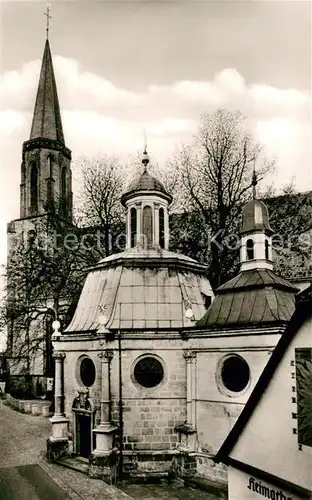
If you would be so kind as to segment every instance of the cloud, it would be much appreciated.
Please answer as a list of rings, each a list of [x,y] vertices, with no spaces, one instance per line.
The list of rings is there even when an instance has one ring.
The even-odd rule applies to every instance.
[[[74,158],[84,155],[91,156],[106,152],[124,158],[140,149],[143,143],[143,128],[147,130],[149,148],[159,162],[164,161],[181,141],[191,141],[196,129],[200,113],[205,111],[212,112],[218,107],[241,110],[248,118],[250,126],[256,138],[265,146],[267,154],[276,156],[278,161],[277,182],[286,182],[295,175],[298,189],[307,189],[307,178],[312,180],[310,168],[312,157],[310,114],[311,99],[309,94],[295,89],[278,89],[263,83],[247,83],[242,75],[234,68],[226,68],[209,81],[176,81],[169,85],[151,85],[138,92],[121,88],[101,76],[83,70],[75,60],[56,56],[54,62],[64,129],[67,145],[72,149]],[[37,60],[25,64],[18,70],[5,72],[1,79],[0,102],[0,127],[2,176],[4,180],[1,196],[3,218],[11,219],[19,216],[19,181],[22,143],[29,135],[41,62]]]

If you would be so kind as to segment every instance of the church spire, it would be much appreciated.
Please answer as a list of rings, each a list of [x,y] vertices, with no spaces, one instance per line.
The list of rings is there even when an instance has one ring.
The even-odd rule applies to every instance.
[[[71,159],[71,151],[66,147],[63,133],[59,103],[48,36],[49,30],[50,11],[49,7],[45,13],[47,18],[46,29],[46,39],[42,62],[31,130],[29,139],[23,143],[23,153],[21,169],[20,200],[20,218],[26,218],[46,214],[56,210],[64,220],[70,221],[72,216],[72,186],[70,165]]]
[[[50,47],[48,38],[47,37],[45,45],[37,93],[31,130],[30,139],[41,138],[55,140],[64,144],[64,138],[61,119],[60,109],[54,72]]]

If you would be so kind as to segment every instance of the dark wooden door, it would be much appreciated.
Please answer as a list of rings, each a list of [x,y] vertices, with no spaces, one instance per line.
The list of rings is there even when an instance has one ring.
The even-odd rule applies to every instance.
[[[91,416],[87,415],[77,414],[77,450],[79,455],[83,457],[88,458],[91,453]]]

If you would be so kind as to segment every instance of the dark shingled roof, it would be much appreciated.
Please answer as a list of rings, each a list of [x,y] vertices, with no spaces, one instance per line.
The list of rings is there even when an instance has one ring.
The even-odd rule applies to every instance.
[[[167,192],[161,182],[152,176],[144,169],[143,175],[142,173],[139,178],[135,179],[130,185],[127,191],[123,195],[121,199],[122,204],[124,204],[126,200],[130,198],[132,195],[138,191],[156,191],[160,193],[170,202],[172,201],[172,197]]]
[[[62,126],[60,109],[55,78],[52,61],[52,58],[48,39],[46,40],[41,69],[33,118],[31,130],[30,139],[43,138],[59,141],[60,143],[64,144],[64,138]]]
[[[216,292],[216,297],[207,311],[197,324],[199,326],[214,326],[218,327],[222,326],[285,322],[289,321],[295,309],[295,294],[298,290],[285,280],[274,274],[272,270],[260,269],[258,270],[250,270],[241,272],[234,278],[218,288]]]

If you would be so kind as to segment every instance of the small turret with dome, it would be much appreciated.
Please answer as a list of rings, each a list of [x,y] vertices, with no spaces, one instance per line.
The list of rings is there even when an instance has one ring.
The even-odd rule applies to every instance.
[[[256,192],[257,179],[255,170],[252,178],[253,192],[253,199],[244,206],[242,212],[242,224],[240,232],[241,238],[241,245],[240,262],[242,271],[254,269],[273,269],[272,254],[272,237],[273,231],[270,226],[268,210],[265,203],[257,199]]]
[[[137,246],[142,246],[146,248],[155,248],[159,247],[167,250],[169,246],[169,231],[168,208],[172,201],[172,197],[167,192],[161,182],[151,176],[147,169],[149,162],[149,157],[145,146],[142,158],[142,162],[144,169],[143,173],[131,183],[128,189],[123,195],[121,199],[122,204],[127,208],[127,248],[131,248]]]
[[[293,285],[277,275],[273,271],[272,246],[272,237],[273,231],[270,226],[268,211],[265,203],[257,199],[256,192],[257,178],[254,170],[252,179],[253,193],[253,199],[242,208],[242,223],[240,233],[241,237],[240,258],[240,271],[238,275],[219,287],[216,291],[216,297],[207,311],[197,324],[201,327],[210,327],[214,328],[240,326],[254,325],[284,324],[289,321],[295,307],[295,294],[298,290]]]

